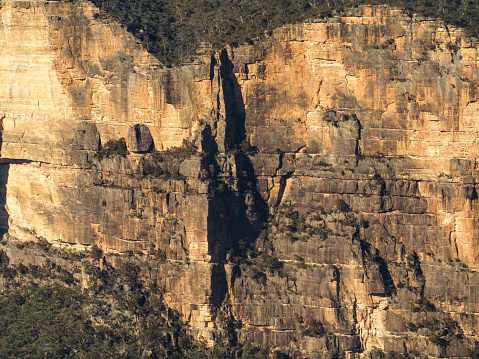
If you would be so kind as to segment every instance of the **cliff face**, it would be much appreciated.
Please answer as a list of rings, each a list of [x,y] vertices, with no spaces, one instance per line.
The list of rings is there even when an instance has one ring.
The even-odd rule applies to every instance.
[[[261,41],[197,58],[194,63],[173,69],[164,68],[124,30],[89,3],[63,3],[39,1],[5,1],[1,6],[0,57],[0,116],[2,120],[1,173],[2,226],[12,236],[27,241],[43,238],[59,246],[97,245],[107,253],[134,252],[147,280],[157,282],[167,301],[197,333],[211,341],[234,327],[233,335],[260,345],[278,346],[308,357],[321,357],[336,351],[380,350],[448,357],[469,356],[477,337],[478,249],[478,197],[476,188],[479,126],[479,97],[478,43],[468,40],[459,29],[386,7],[360,7],[336,17],[280,28]],[[99,151],[123,136],[131,153],[126,156]]]

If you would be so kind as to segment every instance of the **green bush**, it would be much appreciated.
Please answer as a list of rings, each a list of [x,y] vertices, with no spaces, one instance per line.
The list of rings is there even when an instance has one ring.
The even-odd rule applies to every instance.
[[[336,208],[341,212],[342,212],[346,213],[351,211],[351,210],[348,204],[342,199],[338,199],[336,202]]]
[[[429,301],[428,299],[423,297],[419,299],[413,304],[412,309],[413,312],[419,312],[423,311],[430,312],[435,312],[436,308],[434,304]]]
[[[184,138],[182,145],[178,147],[173,147],[165,151],[165,155],[173,156],[174,157],[182,160],[190,157],[197,153],[198,149],[196,145],[195,144],[194,140],[189,141],[185,139]]]
[[[314,320],[316,319],[310,318],[305,328],[301,331],[301,335],[304,336],[317,337],[321,337],[323,336],[327,333],[324,329],[323,324],[319,321]]]
[[[101,150],[97,152],[97,156],[100,160],[104,158],[109,158],[117,155],[122,157],[126,157],[129,153],[127,147],[125,138],[121,138],[117,140],[112,139],[108,140],[106,144],[102,146]]]

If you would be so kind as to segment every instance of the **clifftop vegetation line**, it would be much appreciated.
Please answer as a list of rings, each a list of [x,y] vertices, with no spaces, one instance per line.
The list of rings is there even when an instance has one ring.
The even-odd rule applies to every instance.
[[[472,36],[479,36],[479,1],[459,0],[381,0],[268,0],[204,0],[200,1],[180,0],[134,0],[130,1],[114,0],[92,0],[96,5],[120,22],[143,43],[147,50],[169,65],[175,65],[188,60],[190,56],[194,55],[202,42],[214,45],[244,43],[263,35],[265,31],[269,31],[284,24],[297,22],[313,17],[327,17],[348,7],[364,4],[386,4],[399,7],[409,11],[413,11],[425,16],[442,18],[446,23],[466,28]]]

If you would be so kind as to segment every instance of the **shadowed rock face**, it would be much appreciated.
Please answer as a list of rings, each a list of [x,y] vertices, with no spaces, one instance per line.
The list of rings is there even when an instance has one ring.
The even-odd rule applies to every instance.
[[[89,3],[25,2],[3,2],[0,38],[0,117],[2,121],[2,222],[12,236],[25,240],[44,238],[57,245],[96,244],[107,252],[140,252],[145,279],[157,282],[170,306],[175,307],[195,332],[211,341],[227,328],[224,317],[235,323],[237,339],[285,348],[309,357],[323,357],[335,351],[373,350],[421,353],[434,357],[467,357],[477,337],[478,243],[477,159],[479,155],[478,44],[464,37],[461,30],[386,7],[359,7],[336,17],[283,27],[261,41],[216,53],[179,68],[165,69],[116,23],[94,16],[99,11]],[[126,137],[131,154],[100,155],[101,144]]]
[[[129,128],[128,135],[128,139],[129,149],[133,152],[148,152],[153,146],[153,142],[150,131],[146,125],[135,125]]]

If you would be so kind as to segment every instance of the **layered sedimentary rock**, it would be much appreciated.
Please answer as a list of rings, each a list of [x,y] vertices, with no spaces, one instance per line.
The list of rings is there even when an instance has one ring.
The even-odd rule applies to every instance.
[[[334,17],[283,27],[256,43],[223,50],[169,70],[142,49],[135,39],[91,4],[36,1],[8,1],[2,3],[2,25],[0,33],[0,117],[2,121],[1,171],[2,225],[13,236],[25,240],[45,239],[57,245],[97,245],[107,253],[132,251],[138,256],[147,280],[157,282],[167,301],[197,333],[211,341],[230,329],[241,340],[278,347],[308,357],[323,357],[337,351],[358,352],[374,350],[421,353],[434,357],[468,357],[477,337],[478,250],[477,139],[479,134],[478,75],[478,43],[466,37],[461,30],[388,7],[359,7]],[[122,137],[130,154],[119,151]]]

